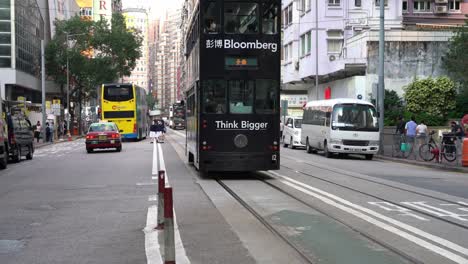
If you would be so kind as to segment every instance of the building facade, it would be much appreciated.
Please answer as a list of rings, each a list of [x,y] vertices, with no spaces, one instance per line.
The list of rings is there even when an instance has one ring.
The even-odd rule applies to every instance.
[[[180,10],[169,10],[160,24],[159,37],[155,67],[156,73],[154,83],[154,87],[156,90],[156,97],[160,109],[163,115],[167,115],[170,105],[177,101],[181,100],[181,96],[179,79],[181,30],[180,27],[181,15]]]
[[[464,24],[464,20],[466,19],[466,14],[468,14],[468,0],[403,0],[403,4],[402,8],[403,14],[403,23],[408,28],[419,28],[435,24],[443,26],[457,25]]]
[[[333,98],[345,97],[350,98],[359,98],[370,101],[376,99],[378,79],[379,0],[360,1],[356,0],[335,0],[312,2],[308,0],[290,1],[283,2],[283,56],[282,71],[283,77],[282,98],[288,100],[302,93],[307,94],[308,100],[325,99],[325,90]],[[416,0],[412,1],[385,1],[385,59],[385,88],[402,94],[404,87],[416,78],[445,75],[442,60],[453,32],[445,25],[463,24],[463,19],[459,18],[464,14],[466,7],[465,1],[435,0]],[[439,6],[446,6],[449,11],[440,15],[437,10]],[[316,26],[315,3],[318,3],[318,26]],[[421,2],[425,2],[426,13],[421,11]],[[318,28],[318,46],[316,42],[316,28]],[[316,73],[320,84],[315,86]],[[318,59],[318,69],[315,68]],[[314,54],[318,51],[318,57]]]
[[[133,8],[129,8],[122,11],[124,16],[126,20],[127,27],[130,29],[134,29],[140,32],[143,39],[141,50],[141,56],[136,62],[136,66],[130,76],[123,77],[123,82],[133,83],[142,87],[148,92],[150,87],[149,86],[149,73],[148,64],[149,60],[148,39],[148,26],[149,24],[147,11],[145,9]]]

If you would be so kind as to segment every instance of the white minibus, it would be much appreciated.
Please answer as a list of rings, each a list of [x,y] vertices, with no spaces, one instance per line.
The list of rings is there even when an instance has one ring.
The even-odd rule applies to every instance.
[[[375,108],[371,103],[361,100],[342,98],[344,99],[335,99],[314,101],[308,102],[304,108],[301,137],[301,143],[305,145],[308,153],[314,153],[318,150],[323,150],[326,157],[329,158],[335,153],[348,154],[364,154],[366,159],[371,160],[375,154],[379,151],[379,137],[378,116]]]

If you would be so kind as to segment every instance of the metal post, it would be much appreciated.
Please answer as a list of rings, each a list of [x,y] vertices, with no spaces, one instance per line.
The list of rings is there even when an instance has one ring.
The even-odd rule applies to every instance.
[[[173,206],[173,191],[172,187],[166,187],[164,193],[164,217],[165,221],[164,226],[165,227],[164,232],[164,264],[175,264],[176,262],[175,250],[174,229]]]
[[[70,90],[69,83],[69,65],[68,46],[68,42],[69,36],[67,32],[66,37],[67,46],[66,55],[66,66],[67,70],[66,72],[67,76],[66,79],[67,85],[66,83],[67,89],[67,135],[69,138],[71,134],[70,133],[70,99],[69,88]]]
[[[318,29],[319,31],[318,22],[318,13],[319,15],[318,8],[318,4],[319,0],[316,0],[315,13],[316,23],[315,27],[316,25],[316,73],[315,78],[316,96],[316,100],[319,100],[319,90],[318,92],[319,86],[318,88],[319,82],[318,78],[319,74],[319,71],[318,66],[319,68],[318,55],[318,43],[319,45],[318,36]]]
[[[384,57],[385,37],[384,39],[385,33],[384,21],[385,15],[385,0],[379,0],[380,8],[380,21],[379,44],[379,60],[378,93],[378,107],[380,115],[379,117],[380,145],[379,143],[380,149],[380,154],[384,155],[384,146],[383,142],[384,130],[384,96],[385,92],[384,79]]]
[[[42,129],[43,141],[44,143],[46,139],[45,134],[46,136],[46,125],[45,127],[46,119],[46,105],[45,76],[45,57],[44,44],[44,40],[41,40],[41,81],[42,101]]]

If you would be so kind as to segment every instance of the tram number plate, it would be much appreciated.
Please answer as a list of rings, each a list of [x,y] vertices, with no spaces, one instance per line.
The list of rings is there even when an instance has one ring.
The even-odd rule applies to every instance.
[[[277,155],[275,154],[273,155],[272,156],[272,161],[276,161],[277,159]]]

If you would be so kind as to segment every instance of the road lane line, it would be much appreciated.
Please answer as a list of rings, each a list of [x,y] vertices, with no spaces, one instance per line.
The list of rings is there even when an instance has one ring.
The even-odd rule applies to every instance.
[[[163,262],[162,257],[160,251],[160,246],[158,240],[158,231],[153,229],[157,226],[157,212],[158,210],[157,205],[148,208],[147,219],[146,227],[142,230],[145,234],[145,249],[147,260],[147,264],[162,264]]]
[[[157,199],[157,195],[151,195],[148,197],[148,201],[157,201],[158,197]]]
[[[166,170],[164,159],[163,153],[162,149],[161,144],[157,144],[158,149],[159,153],[158,158],[159,156],[159,170],[163,171],[167,171]]]
[[[152,169],[152,175],[158,175],[158,162],[157,157],[158,157],[157,153],[158,149],[157,146],[160,144],[157,144],[155,139],[153,139],[153,152]],[[157,180],[157,177],[156,178]]]
[[[448,240],[441,238],[409,225],[376,212],[372,210],[350,202],[342,198],[324,191],[295,180],[272,171],[269,172],[285,180],[280,180],[284,183],[290,183],[289,186],[293,185],[296,189],[301,187],[301,191],[308,189],[316,193],[310,192],[312,196],[320,196],[319,200],[328,199],[320,195],[326,196],[345,205],[356,209],[378,218],[415,234],[439,244],[450,249],[468,256],[468,249]],[[392,232],[401,236],[417,244],[422,245],[430,250],[453,260],[458,258],[457,263],[468,263],[468,260],[463,258],[437,246],[429,243],[423,240],[425,244],[420,243],[420,239],[402,231],[402,230],[397,229]],[[352,214],[355,214],[349,211],[354,210],[336,203],[336,206],[334,201],[330,200],[336,208],[340,206],[339,208]],[[365,218],[355,215],[369,222],[372,220],[387,225],[364,214]],[[389,231],[387,228],[376,224],[376,225]]]

